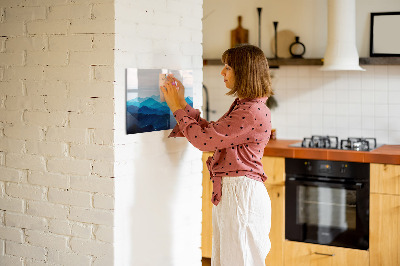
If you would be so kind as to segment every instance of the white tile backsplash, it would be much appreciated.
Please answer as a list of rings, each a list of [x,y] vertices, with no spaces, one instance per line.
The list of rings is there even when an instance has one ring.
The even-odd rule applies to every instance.
[[[299,139],[312,135],[337,135],[340,139],[350,137],[376,137],[378,142],[384,144],[400,144],[400,66],[382,65],[362,65],[367,71],[320,71],[318,66],[282,66],[278,69],[272,69],[273,79],[273,87],[278,104],[278,108],[272,110],[272,126],[277,129],[277,137],[283,139]],[[207,76],[205,69],[204,82],[208,87],[215,89],[223,83],[213,86],[214,80],[219,80],[219,76]],[[216,101],[210,96],[210,106],[221,105],[226,101],[229,106],[233,99],[225,96],[220,98]],[[217,120],[223,113],[224,109],[213,115]],[[222,86],[219,90],[226,90]]]

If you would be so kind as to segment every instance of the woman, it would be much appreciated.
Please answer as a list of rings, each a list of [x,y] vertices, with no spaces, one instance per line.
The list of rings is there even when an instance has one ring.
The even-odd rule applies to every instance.
[[[213,238],[212,265],[232,266],[237,265],[265,265],[265,259],[270,249],[269,235],[271,219],[271,202],[263,182],[267,179],[261,163],[264,149],[269,140],[271,127],[270,111],[266,105],[266,100],[272,93],[268,64],[265,56],[259,48],[251,45],[243,45],[226,50],[222,56],[222,61],[225,65],[221,72],[225,85],[229,90],[228,95],[232,95],[237,97],[227,112],[217,122],[209,122],[200,117],[200,111],[194,109],[184,101],[184,88],[180,82],[172,77],[168,77],[168,81],[161,89],[165,97],[166,101],[178,123],[169,137],[178,137],[185,136],[191,144],[202,151],[214,151],[214,155],[208,158],[207,163],[213,185],[213,193],[212,197],[213,207]]]

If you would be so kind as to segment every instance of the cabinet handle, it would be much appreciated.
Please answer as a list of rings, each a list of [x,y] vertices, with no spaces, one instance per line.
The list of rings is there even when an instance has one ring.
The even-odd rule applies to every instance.
[[[324,253],[314,252],[314,254],[318,255],[331,256],[335,256],[335,254],[330,254]]]

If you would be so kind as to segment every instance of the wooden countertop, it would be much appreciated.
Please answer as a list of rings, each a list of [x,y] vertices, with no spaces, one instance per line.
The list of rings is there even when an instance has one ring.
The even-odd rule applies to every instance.
[[[289,145],[302,141],[300,140],[270,140],[264,151],[264,156],[271,156],[291,158],[311,159],[322,160],[347,161],[356,162],[374,163],[395,164],[400,164],[400,145],[383,145],[369,152],[363,151],[341,150],[310,148],[290,147]]]

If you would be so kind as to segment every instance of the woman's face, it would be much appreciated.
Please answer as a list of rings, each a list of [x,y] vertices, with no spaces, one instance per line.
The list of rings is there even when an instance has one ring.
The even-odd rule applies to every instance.
[[[226,63],[223,69],[222,68],[221,75],[223,76],[225,85],[227,88],[232,89],[234,88],[235,81],[235,77],[233,69],[228,65]]]

